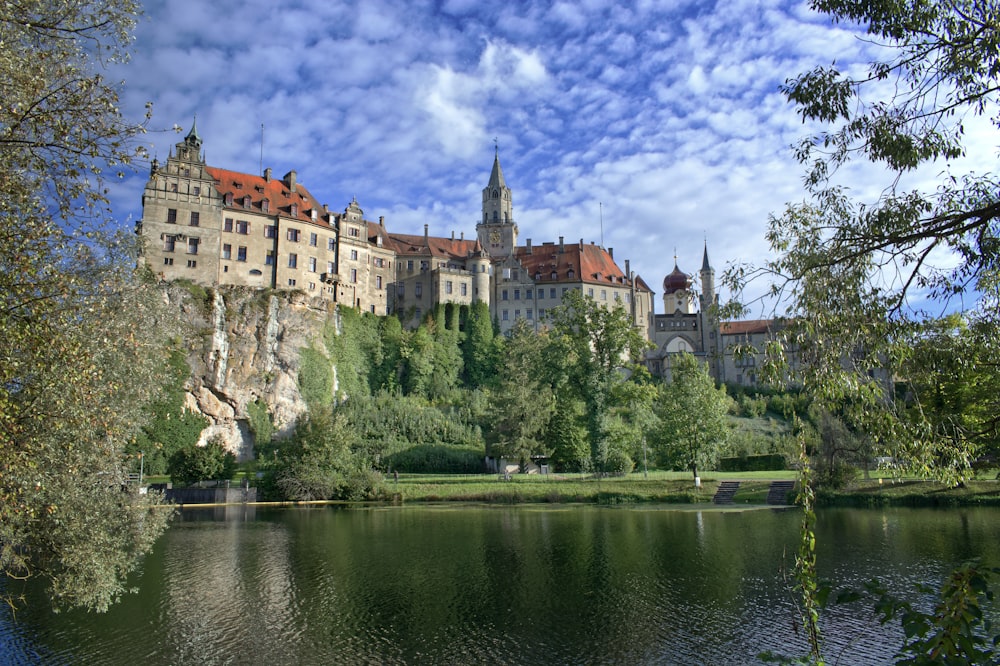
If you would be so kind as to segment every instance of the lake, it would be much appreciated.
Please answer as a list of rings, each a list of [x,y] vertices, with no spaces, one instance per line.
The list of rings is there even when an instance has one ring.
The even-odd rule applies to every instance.
[[[802,513],[793,509],[722,510],[707,506],[458,506],[186,509],[172,525],[133,580],[140,589],[103,615],[79,612],[51,613],[37,589],[29,589],[29,605],[12,620],[7,613],[0,620],[0,664],[83,664],[753,664],[761,650],[800,654],[805,649],[790,579]],[[1000,511],[993,509],[825,509],[817,514],[820,576],[854,587],[877,576],[900,594],[922,581],[937,587],[946,571],[974,556],[993,566],[1000,564]],[[868,606],[835,608],[823,617],[828,664],[889,664],[903,637],[898,627],[879,628]]]

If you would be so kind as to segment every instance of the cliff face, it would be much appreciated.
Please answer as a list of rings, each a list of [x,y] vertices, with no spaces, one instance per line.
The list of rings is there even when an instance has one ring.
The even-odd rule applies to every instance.
[[[301,349],[322,338],[324,328],[337,318],[333,307],[295,292],[271,292],[237,287],[208,290],[203,295],[200,289],[173,285],[164,289],[164,301],[179,313],[185,329],[184,339],[191,375],[185,386],[185,408],[205,416],[211,424],[201,433],[200,445],[216,437],[242,461],[253,457],[253,437],[248,426],[247,406],[257,401],[266,405],[278,437],[288,434],[307,407],[298,388]]]

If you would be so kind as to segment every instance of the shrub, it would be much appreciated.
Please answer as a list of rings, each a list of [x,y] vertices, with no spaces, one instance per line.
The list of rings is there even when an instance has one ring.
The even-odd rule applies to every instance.
[[[236,460],[235,455],[224,448],[219,440],[213,439],[204,446],[188,445],[176,451],[170,458],[168,462],[168,471],[174,483],[190,484],[205,480],[229,480],[234,476],[236,469]]]
[[[605,465],[605,470],[610,474],[616,476],[623,476],[632,472],[634,468],[634,462],[628,454],[619,449],[612,449],[608,453]]]

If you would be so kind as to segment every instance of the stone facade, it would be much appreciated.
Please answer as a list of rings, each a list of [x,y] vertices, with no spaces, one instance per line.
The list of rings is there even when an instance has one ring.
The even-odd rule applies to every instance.
[[[196,125],[183,140],[176,145],[164,166],[154,160],[143,198],[143,218],[136,227],[144,240],[144,256],[149,268],[164,280],[186,279],[205,286],[230,285],[300,291],[309,296],[381,315],[394,313],[411,328],[438,304],[485,302],[504,333],[521,318],[539,330],[545,327],[548,313],[562,302],[562,295],[572,288],[582,290],[600,303],[625,307],[637,328],[647,336],[653,313],[652,290],[637,276],[615,264],[612,250],[584,243],[549,242],[519,246],[511,194],[496,154],[487,186],[482,191],[482,217],[476,226],[476,239],[431,237],[425,224],[422,236],[387,232],[384,218],[369,222],[355,199],[339,214],[317,203],[292,170],[279,181],[268,168],[260,177],[206,165]]]

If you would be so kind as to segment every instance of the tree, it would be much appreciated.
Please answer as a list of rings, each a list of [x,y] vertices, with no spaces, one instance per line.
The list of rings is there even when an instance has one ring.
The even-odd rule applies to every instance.
[[[852,76],[834,65],[819,67],[786,82],[782,90],[804,119],[827,128],[800,141],[795,152],[807,169],[805,181],[812,200],[792,205],[771,220],[768,238],[779,257],[763,269],[777,278],[771,293],[791,301],[784,348],[801,354],[804,385],[831,408],[850,401],[855,417],[886,453],[908,459],[917,468],[956,482],[966,476],[971,455],[941,452],[955,444],[912,409],[905,415],[892,401],[890,376],[900,372],[926,320],[958,305],[997,335],[996,313],[1000,299],[1000,194],[996,175],[960,171],[956,160],[965,153],[966,130],[983,121],[1000,126],[1000,5],[994,0],[916,1],[907,3],[883,1],[817,0],[812,5],[837,21],[860,25],[878,56],[864,75]],[[860,160],[885,169],[885,188],[874,201],[854,201],[838,179],[840,168]],[[981,394],[977,399],[987,412],[1000,413],[997,394]],[[936,187],[907,189],[907,183],[931,179],[938,173]],[[730,275],[736,287],[748,273],[742,269]]]
[[[464,362],[464,373],[466,385],[472,388],[484,386],[493,376],[495,364],[494,345],[494,331],[488,305],[483,301],[477,300],[471,305],[466,322],[465,337],[462,344],[462,350]]]
[[[519,462],[522,471],[526,470],[532,455],[549,453],[543,446],[542,434],[548,423],[554,407],[554,396],[551,388],[538,373],[538,369],[542,364],[546,341],[544,337],[535,333],[525,320],[519,319],[512,330],[511,336],[503,348],[504,363],[500,367],[489,415],[491,455]]]
[[[607,419],[613,404],[612,398],[616,384],[626,381],[630,370],[637,366],[648,344],[632,323],[630,316],[620,304],[607,309],[577,290],[570,290],[563,295],[563,304],[551,311],[554,343],[559,348],[555,355],[562,359],[569,378],[568,387],[575,391],[586,406],[588,436],[590,440],[591,462],[596,472],[603,472],[608,453]]]
[[[206,480],[230,480],[236,473],[236,458],[234,454],[224,448],[220,441],[213,439],[203,446],[189,445],[177,450],[170,458],[168,462],[168,472],[174,482],[190,484]]]
[[[678,457],[693,473],[696,485],[700,485],[698,467],[715,459],[725,442],[728,433],[727,422],[728,400],[724,388],[717,389],[706,368],[692,354],[682,353],[675,356],[671,365],[671,378],[664,388],[655,409],[660,422],[652,431],[652,445],[661,457]]]
[[[135,434],[165,364],[164,341],[138,332],[162,330],[163,321],[147,286],[132,275],[135,258],[125,237],[106,227],[109,215],[103,184],[105,170],[117,171],[137,156],[129,141],[144,128],[124,122],[117,108],[117,93],[96,72],[102,65],[123,60],[139,5],[130,0],[81,3],[52,0],[27,0],[0,5],[0,78],[4,83],[4,102],[0,108],[0,339],[5,340],[0,353],[0,569],[7,580],[5,599],[15,604],[16,580],[30,578],[47,580],[54,603],[103,610],[123,592],[124,580],[166,525],[167,513],[153,509],[158,497],[125,491],[127,476],[126,444]]]

